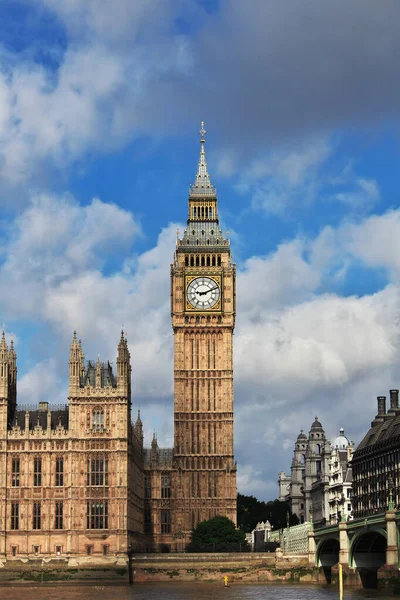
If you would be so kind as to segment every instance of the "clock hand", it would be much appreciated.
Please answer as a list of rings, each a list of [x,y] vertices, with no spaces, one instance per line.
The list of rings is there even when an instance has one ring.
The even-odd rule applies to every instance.
[[[197,291],[195,292],[199,295],[205,295],[210,292],[216,289],[218,289],[218,287],[213,287],[215,288],[212,288],[202,292],[201,291]]]

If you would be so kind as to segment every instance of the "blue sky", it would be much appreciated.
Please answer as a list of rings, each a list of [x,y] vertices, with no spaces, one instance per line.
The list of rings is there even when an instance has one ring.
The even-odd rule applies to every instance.
[[[216,2],[185,0],[114,0],[113,4],[92,0],[0,1],[0,314],[9,340],[14,335],[18,356],[20,402],[32,404],[42,400],[58,403],[66,400],[68,351],[73,329],[78,328],[87,357],[114,360],[121,326],[127,329],[132,357],[134,403],[142,409],[147,441],[157,428],[160,444],[172,445],[172,334],[169,311],[169,269],[178,227],[182,231],[186,219],[188,190],[197,169],[200,121],[205,120],[207,160],[212,181],[217,187],[223,230],[229,230],[238,272],[238,308],[235,350],[236,453],[239,466],[239,490],[267,499],[277,496],[277,472],[289,469],[294,441],[301,427],[308,431],[316,413],[331,438],[342,425],[355,442],[359,441],[376,411],[376,397],[399,385],[399,330],[400,216],[398,196],[400,83],[398,62],[400,6],[394,0],[323,3],[261,0]]]

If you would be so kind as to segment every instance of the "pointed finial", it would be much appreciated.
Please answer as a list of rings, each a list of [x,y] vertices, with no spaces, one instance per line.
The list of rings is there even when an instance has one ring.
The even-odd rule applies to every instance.
[[[4,329],[3,329],[1,337],[0,347],[4,353],[4,351],[7,351],[7,344],[6,342]]]
[[[205,137],[206,131],[204,128],[204,123],[202,120],[200,132],[201,137],[200,140],[200,154],[197,173],[194,184],[190,187],[189,194],[190,197],[199,196],[204,197],[205,195],[215,197],[216,191],[214,187],[212,186],[207,168],[205,149]]]

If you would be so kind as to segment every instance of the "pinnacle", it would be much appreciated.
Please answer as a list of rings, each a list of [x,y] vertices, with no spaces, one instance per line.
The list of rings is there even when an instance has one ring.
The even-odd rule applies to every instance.
[[[6,351],[8,350],[6,341],[5,337],[5,333],[3,329],[0,344],[0,349],[4,351],[5,349]]]
[[[204,128],[204,121],[201,124],[200,137],[201,135],[200,144],[200,154],[197,173],[194,184],[190,188],[190,196],[202,196],[206,195],[215,197],[216,193],[216,189],[211,185],[210,176],[208,172],[205,151],[205,136],[206,132]]]

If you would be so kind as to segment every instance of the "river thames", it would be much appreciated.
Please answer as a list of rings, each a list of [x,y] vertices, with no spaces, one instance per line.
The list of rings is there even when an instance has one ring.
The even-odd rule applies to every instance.
[[[131,586],[66,586],[62,585],[58,586],[0,586],[0,600],[148,600],[219,600],[223,599],[236,600],[337,600],[339,596],[337,588],[333,586],[326,587],[302,585],[248,584],[235,584],[225,589],[221,581],[221,585],[214,583],[193,583],[167,584],[163,583],[135,584]],[[344,590],[344,600],[359,600],[377,598],[381,600],[394,597],[379,594],[374,590]]]

